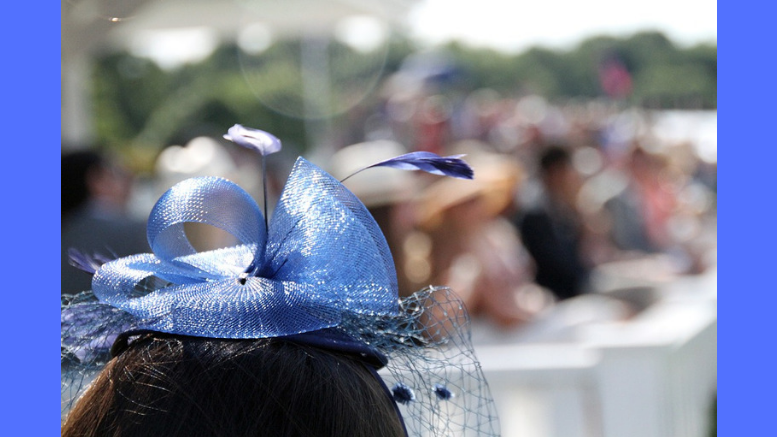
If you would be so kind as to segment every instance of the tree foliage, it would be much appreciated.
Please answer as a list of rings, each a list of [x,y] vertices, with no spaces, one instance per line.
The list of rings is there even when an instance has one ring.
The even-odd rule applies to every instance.
[[[535,47],[517,55],[509,56],[481,49],[468,48],[459,44],[449,44],[447,48],[464,70],[468,72],[472,87],[488,87],[503,93],[532,92],[551,98],[599,97],[603,95],[599,71],[603,61],[609,57],[618,59],[628,72],[632,82],[632,91],[626,98],[630,104],[663,108],[715,108],[717,101],[717,47],[712,45],[700,45],[689,48],[679,48],[660,32],[641,32],[627,38],[600,36],[587,39],[571,50],[565,51]]]
[[[359,53],[332,40],[320,46],[328,73],[323,81],[316,74],[305,76],[300,72],[310,67],[301,64],[301,41],[278,41],[259,55],[248,55],[232,44],[219,47],[207,60],[168,71],[160,69],[154,62],[124,53],[114,53],[96,60],[93,75],[93,95],[96,135],[101,146],[124,150],[128,144],[141,161],[151,162],[164,145],[183,144],[197,135],[221,136],[234,122],[256,127],[272,126],[273,133],[284,140],[285,145],[304,151],[309,142],[302,110],[311,111],[311,105],[318,105],[319,113],[313,115],[335,126],[350,123],[349,112],[373,103],[384,79],[401,68],[408,56],[419,51],[412,41],[396,36],[387,46],[372,54]],[[452,61],[459,76],[457,91],[491,88],[505,95],[540,94],[552,99],[603,97],[600,72],[604,59],[615,59],[625,68],[631,81],[630,93],[619,97],[629,104],[665,108],[715,108],[717,95],[717,47],[711,44],[680,49],[660,32],[642,32],[626,38],[600,36],[587,39],[571,50],[565,51],[536,47],[515,55],[453,43],[441,48]],[[328,90],[321,101],[304,101],[303,91],[316,93],[323,85]]]

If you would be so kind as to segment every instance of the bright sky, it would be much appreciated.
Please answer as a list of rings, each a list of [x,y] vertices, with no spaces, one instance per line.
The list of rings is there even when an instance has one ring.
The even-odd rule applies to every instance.
[[[517,53],[531,46],[540,45],[552,48],[570,48],[590,36],[605,34],[616,36],[627,36],[641,30],[659,30],[681,45],[717,41],[717,0],[653,0],[636,3],[625,0],[538,0],[530,2],[522,0],[420,0],[413,4],[407,21],[413,38],[430,45],[456,39],[473,46],[485,46]],[[123,38],[136,54],[153,58],[162,66],[172,68],[182,63],[200,60],[210,54],[218,42],[216,31],[205,27],[188,28],[138,32],[133,38]],[[336,34],[356,47],[369,48],[380,44],[385,35],[381,26],[347,18]],[[260,50],[267,47],[269,36],[253,32],[254,28],[248,28],[240,35],[253,43],[247,49],[256,51],[255,42],[261,42]]]
[[[413,35],[428,43],[437,43],[452,39],[458,39],[477,46],[486,46],[509,51],[519,51],[533,45],[542,45],[555,48],[569,48],[587,37],[600,34],[629,35],[641,30],[661,30],[671,39],[682,45],[689,45],[701,42],[715,42],[717,38],[717,0],[655,0],[634,2],[626,0],[542,0],[529,2],[518,0],[423,0],[414,8],[410,22]]]

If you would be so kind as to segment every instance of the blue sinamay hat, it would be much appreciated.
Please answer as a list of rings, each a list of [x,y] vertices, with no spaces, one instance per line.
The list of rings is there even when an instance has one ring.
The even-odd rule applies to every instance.
[[[153,253],[135,255],[100,264],[84,256],[74,256],[79,266],[94,273],[91,291],[63,298],[61,320],[63,417],[85,389],[90,378],[108,362],[114,341],[145,331],[223,339],[251,339],[280,337],[338,351],[360,354],[382,371],[376,376],[394,399],[409,435],[498,435],[498,420],[489,389],[471,346],[468,317],[460,300],[446,287],[429,287],[403,300],[398,299],[396,274],[387,242],[366,207],[339,181],[301,157],[296,161],[269,224],[250,195],[229,180],[211,177],[192,178],[175,185],[158,200],[149,217],[147,236]],[[417,170],[470,179],[473,171],[458,156],[444,157],[418,151],[373,165]],[[241,243],[233,247],[197,253],[187,239],[183,224],[188,222],[209,224],[229,232]],[[235,125],[224,137],[266,155],[280,149],[280,141],[268,133]]]

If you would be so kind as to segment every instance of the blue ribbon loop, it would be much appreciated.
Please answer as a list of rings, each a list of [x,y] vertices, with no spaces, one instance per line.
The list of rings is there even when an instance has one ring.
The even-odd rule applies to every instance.
[[[174,186],[159,199],[149,217],[148,240],[154,254],[141,254],[115,260],[102,266],[93,277],[93,290],[98,299],[132,314],[138,322],[138,328],[177,334],[218,338],[263,338],[289,335],[337,326],[346,315],[392,316],[399,312],[396,274],[389,248],[380,229],[364,205],[336,179],[300,157],[293,168],[267,230],[260,209],[247,192],[225,179],[206,177],[189,179]],[[188,222],[208,224],[229,232],[242,244],[229,248],[197,253],[186,236],[183,224]],[[169,285],[147,292],[138,292],[151,276],[164,280]]]

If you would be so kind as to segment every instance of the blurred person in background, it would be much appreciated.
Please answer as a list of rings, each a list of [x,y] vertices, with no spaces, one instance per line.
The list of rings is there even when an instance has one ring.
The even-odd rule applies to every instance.
[[[475,317],[487,320],[500,328],[514,328],[532,320],[550,301],[548,292],[534,285],[531,261],[524,251],[515,227],[503,216],[511,209],[522,171],[519,166],[507,156],[491,153],[477,152],[465,158],[475,170],[475,180],[444,179],[431,184],[422,194],[419,209],[419,225],[431,243],[430,259],[432,268],[429,283],[443,284],[452,288],[462,297],[470,313]]]
[[[661,153],[648,151],[636,144],[628,157],[626,168],[627,186],[603,205],[608,216],[609,234],[613,245],[622,252],[620,258],[624,259],[649,256],[669,256],[670,270],[676,273],[699,273],[705,270],[703,255],[708,249],[702,242],[704,235],[704,214],[710,209],[709,190],[692,178],[696,167],[695,156],[680,146],[674,146]]]
[[[414,221],[414,211],[411,199],[420,181],[415,173],[388,168],[375,168],[347,177],[360,169],[379,161],[395,157],[406,153],[406,148],[396,141],[386,140],[374,140],[350,145],[341,149],[332,156],[329,167],[332,175],[341,180],[348,177],[344,185],[356,195],[368,209],[379,226],[388,243],[395,265],[400,296],[408,296],[429,284],[423,282],[428,279],[428,267],[416,262],[416,240],[413,233]]]
[[[441,95],[432,95],[422,99],[416,114],[415,128],[416,134],[415,150],[443,154],[446,145],[450,139],[450,104],[447,98]]]
[[[577,196],[582,183],[582,179],[572,164],[571,155],[566,146],[552,145],[541,151],[537,162],[542,191],[533,205],[529,206],[527,210],[515,217],[523,243],[533,259],[536,266],[536,275],[535,280],[538,284],[551,290],[557,299],[561,300],[579,295],[587,291],[591,267],[584,253],[585,226],[577,207]]]
[[[61,189],[62,220],[61,225],[61,294],[71,294],[91,289],[91,276],[70,265],[68,250],[72,248],[86,255],[110,259],[150,251],[146,237],[145,223],[134,219],[127,213],[127,202],[131,192],[133,176],[116,161],[99,152],[93,151],[69,152],[62,156],[61,171],[62,176]]]
[[[629,182],[625,189],[606,203],[605,207],[610,215],[610,235],[612,241],[619,250],[655,253],[664,250],[671,244],[667,224],[676,204],[674,197],[663,176],[664,162],[660,156],[649,153],[637,145],[630,153],[626,168]]]

